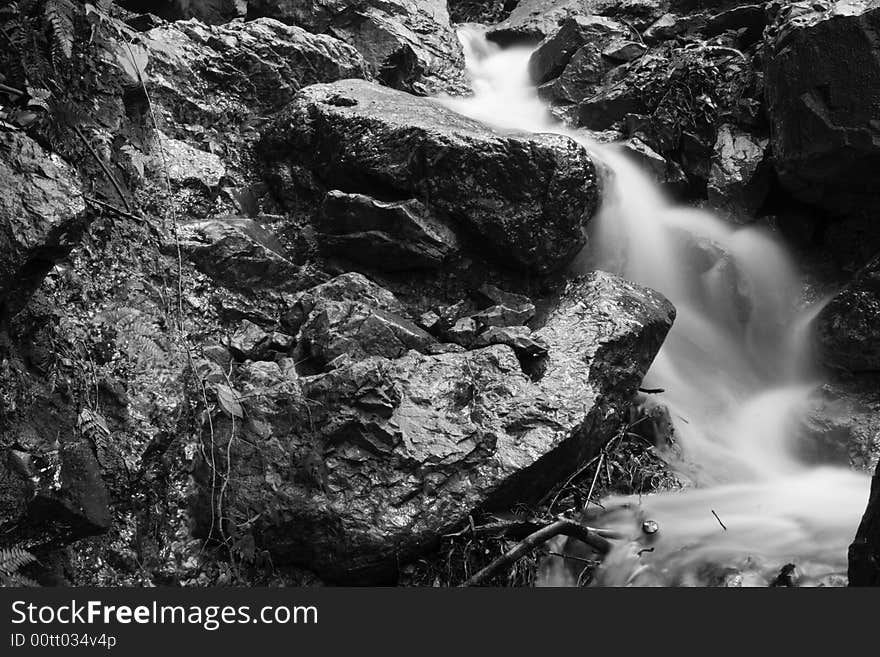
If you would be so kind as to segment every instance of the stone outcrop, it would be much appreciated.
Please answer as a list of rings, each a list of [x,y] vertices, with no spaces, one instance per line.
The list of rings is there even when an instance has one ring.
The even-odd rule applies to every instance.
[[[384,84],[416,94],[425,95],[441,92],[466,92],[467,86],[463,77],[464,62],[461,48],[450,22],[445,0],[387,0],[369,3],[355,0],[256,0],[249,3],[248,16],[266,16],[300,26],[312,32],[330,34],[354,46],[366,59],[374,76]]]
[[[880,9],[876,2],[853,1],[826,6],[799,2],[785,8],[769,37],[766,76],[767,109],[770,120],[774,164],[781,183],[798,199],[821,207],[836,215],[862,214],[880,202],[880,133],[875,110],[880,100]]]
[[[564,267],[585,243],[583,230],[595,209],[598,191],[594,165],[584,148],[565,136],[499,132],[449,110],[438,103],[362,81],[352,80],[306,88],[264,134],[262,152],[272,182],[282,199],[293,207],[302,194],[333,190],[404,200],[416,198],[432,211],[438,211],[479,238],[480,246],[502,258],[511,266],[542,274]]]
[[[534,499],[589,458],[611,435],[672,322],[673,309],[661,296],[602,272],[571,280],[534,336],[546,348],[540,368],[529,376],[502,335],[490,346],[430,355],[411,350],[393,354],[362,353],[323,374],[287,377],[270,363],[242,367],[235,378],[249,420],[233,424],[229,414],[218,410],[213,420],[216,462],[231,469],[224,513],[231,519],[247,516],[246,532],[259,550],[268,550],[276,563],[304,564],[330,581],[368,583],[393,579],[399,563],[430,547],[475,508],[499,508],[516,500]],[[311,300],[300,307],[301,337],[336,339],[337,329],[320,319],[327,305],[348,296],[358,288],[390,310],[397,308],[393,296],[355,275],[306,293]],[[197,468],[203,510],[216,501],[210,485],[210,467],[203,461]]]
[[[1,131],[0,136],[0,257],[0,314],[7,316],[21,307],[49,270],[74,247],[86,225],[87,215],[85,200],[74,169],[23,134]]]

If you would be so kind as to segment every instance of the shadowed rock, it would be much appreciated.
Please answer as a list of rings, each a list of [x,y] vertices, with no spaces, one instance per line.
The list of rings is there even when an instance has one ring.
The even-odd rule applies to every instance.
[[[307,87],[265,133],[262,148],[271,179],[281,199],[291,203],[317,185],[389,199],[420,199],[429,210],[435,208],[477,235],[481,245],[516,267],[543,274],[564,267],[585,244],[584,227],[596,208],[597,190],[595,168],[585,149],[566,136],[500,132],[451,111],[433,100],[420,98],[363,81],[351,80]]]

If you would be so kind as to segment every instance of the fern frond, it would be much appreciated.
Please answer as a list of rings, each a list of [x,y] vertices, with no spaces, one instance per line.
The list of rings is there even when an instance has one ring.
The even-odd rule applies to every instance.
[[[13,575],[21,568],[29,564],[37,561],[36,557],[26,550],[17,546],[9,548],[0,548],[0,573],[9,576]]]
[[[69,0],[46,0],[45,15],[51,30],[51,46],[53,62],[57,65],[62,59],[67,60],[71,59],[73,52],[75,30],[73,17],[75,9]]]

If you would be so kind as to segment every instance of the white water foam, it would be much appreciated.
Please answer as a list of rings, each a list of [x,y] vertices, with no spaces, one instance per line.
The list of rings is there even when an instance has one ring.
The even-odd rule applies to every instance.
[[[868,497],[868,475],[841,468],[807,466],[798,460],[793,443],[797,421],[807,408],[808,396],[816,384],[810,369],[808,324],[818,308],[797,311],[800,281],[783,247],[764,231],[732,225],[705,211],[670,204],[656,183],[616,145],[598,143],[585,132],[568,130],[553,119],[530,82],[527,67],[531,51],[527,48],[501,49],[487,41],[478,30],[466,28],[460,32],[474,93],[470,97],[440,99],[449,108],[500,129],[566,134],[581,143],[606,170],[601,209],[590,225],[590,242],[576,262],[575,272],[601,268],[663,292],[677,308],[676,322],[645,379],[645,387],[664,389],[658,399],[669,408],[682,458],[675,467],[695,485],[683,491],[603,500],[604,514],[596,521],[627,536],[606,560],[597,582],[614,585],[633,584],[674,585],[705,583],[705,567],[752,563],[770,570],[790,561],[817,574],[845,573],[847,550]],[[544,584],[575,584],[575,577],[555,559],[545,571]],[[659,522],[660,532],[649,537],[640,527],[646,517]],[[653,551],[638,551],[649,544]]]

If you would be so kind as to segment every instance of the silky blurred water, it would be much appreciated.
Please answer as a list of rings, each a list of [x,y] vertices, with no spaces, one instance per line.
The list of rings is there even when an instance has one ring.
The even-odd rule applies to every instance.
[[[646,377],[644,386],[665,390],[656,400],[669,408],[680,458],[672,465],[693,485],[682,491],[600,501],[606,511],[590,521],[627,536],[607,559],[595,581],[608,585],[681,585],[710,583],[709,575],[728,567],[761,574],[744,583],[765,583],[766,575],[791,561],[819,582],[822,575],[845,574],[847,549],[867,500],[869,481],[867,475],[840,468],[807,466],[796,459],[797,424],[818,381],[810,368],[809,322],[819,308],[797,309],[800,281],[783,246],[761,229],[737,227],[705,211],[671,204],[654,181],[616,145],[596,142],[587,132],[568,130],[555,121],[531,84],[527,70],[530,48],[499,49],[471,27],[460,31],[473,89],[472,97],[440,99],[447,107],[500,129],[567,134],[585,146],[603,168],[603,203],[589,230],[589,243],[575,263],[574,272],[602,268],[662,292],[677,308],[676,322]],[[577,575],[561,559],[551,559],[543,570],[543,585],[574,585]],[[658,521],[661,531],[648,537],[641,528],[644,519]]]

